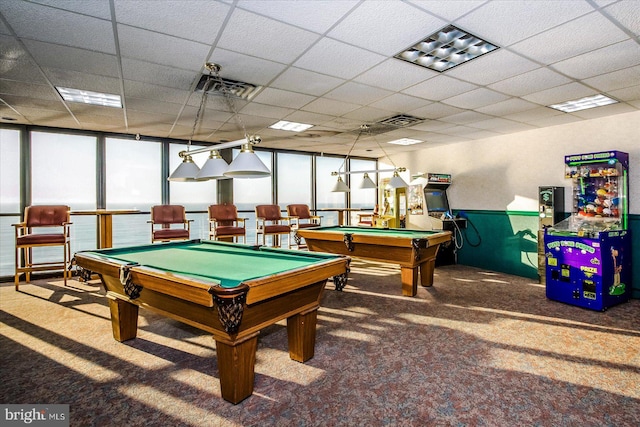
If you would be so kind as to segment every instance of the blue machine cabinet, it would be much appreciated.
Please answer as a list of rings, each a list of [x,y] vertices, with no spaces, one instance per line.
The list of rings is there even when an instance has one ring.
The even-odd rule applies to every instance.
[[[612,306],[629,300],[632,292],[631,233],[627,228],[628,154],[616,151],[565,156],[565,163],[567,167],[566,177],[573,179],[573,211],[571,216],[545,231],[544,244],[546,263],[546,295],[549,299],[590,309],[603,311]]]

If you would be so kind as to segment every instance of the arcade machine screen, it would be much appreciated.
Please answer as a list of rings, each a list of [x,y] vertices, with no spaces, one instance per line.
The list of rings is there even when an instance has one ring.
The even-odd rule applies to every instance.
[[[442,190],[435,190],[425,189],[425,199],[428,210],[429,215],[439,218],[445,213],[450,213],[450,210],[447,196],[446,191]]]

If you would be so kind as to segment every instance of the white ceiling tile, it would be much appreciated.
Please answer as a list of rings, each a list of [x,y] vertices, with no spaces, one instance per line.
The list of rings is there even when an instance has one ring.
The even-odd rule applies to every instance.
[[[565,22],[594,10],[587,1],[522,0],[520,1],[490,1],[454,22],[457,26],[472,33],[476,36],[498,45],[504,47]]]
[[[443,103],[455,106],[455,107],[467,109],[472,109],[503,101],[509,98],[509,96],[484,88],[480,88],[449,98],[442,100]]]
[[[572,83],[549,89],[523,96],[525,100],[546,106],[572,100],[578,99],[596,94],[594,90],[579,83]]]
[[[195,80],[199,79],[199,75],[191,71],[188,71],[128,58],[122,58],[122,72],[124,79],[128,80],[145,82],[160,86],[176,88],[186,90],[190,89]]]
[[[260,104],[256,102],[252,102],[252,103],[243,108],[240,112],[244,115],[248,116],[255,115],[266,118],[277,119],[283,116],[286,116],[292,113],[295,110],[291,108],[279,107],[271,105]],[[276,120],[271,120],[269,125],[278,121]],[[245,125],[249,123],[247,122]]]
[[[271,87],[317,96],[321,96],[344,82],[344,80],[298,68],[289,67],[273,81]]]
[[[522,123],[500,118],[492,118],[490,119],[473,123],[473,127],[478,128],[489,130],[496,132],[503,133],[508,133],[519,132],[533,129],[536,127],[526,124]]]
[[[125,96],[129,97],[154,100],[157,102],[167,102],[171,103],[184,104],[191,93],[174,89],[142,82],[123,80]]]
[[[640,46],[635,40],[628,40],[559,62],[553,65],[553,68],[573,78],[582,79],[591,77],[605,73],[615,71],[640,64]]]
[[[166,0],[150,2],[146,1],[114,0],[116,19],[120,23],[177,37],[204,43],[210,43],[214,42],[230,9],[229,5],[217,2],[204,2],[200,0]]]
[[[627,39],[627,35],[599,12],[593,12],[513,45],[512,50],[532,59],[543,63],[550,64],[588,52]]]
[[[299,59],[293,64],[297,67],[321,73],[343,78],[350,79],[378,64],[382,62],[385,58],[384,56],[362,50],[335,40],[327,39],[323,39],[308,51]]]
[[[640,35],[640,6],[636,0],[627,0],[618,2],[603,9],[604,13],[608,14],[637,36]]]
[[[363,2],[342,21],[328,33],[329,37],[388,56],[392,56],[408,47],[413,45],[447,24],[447,22],[427,14],[412,6],[397,0],[387,0],[385,1],[373,1]],[[401,26],[404,31],[397,31]]]
[[[438,102],[430,104],[421,107],[410,110],[409,111],[410,114],[418,117],[429,119],[439,119],[451,115],[457,114],[464,111],[463,109],[455,107]]]
[[[339,1],[331,0],[300,0],[293,2],[289,0],[270,0],[267,2],[263,0],[240,0],[237,7],[245,9],[304,28],[320,33],[325,33],[337,22],[357,4],[360,0],[343,0]]]
[[[528,123],[534,126],[541,127],[555,126],[560,125],[577,122],[583,120],[574,115],[568,114],[560,113],[562,114],[550,116],[543,116],[535,118],[531,118]]]
[[[55,86],[78,89],[119,95],[121,94],[120,79],[100,76],[68,70],[53,69],[47,68],[43,70],[51,83]]]
[[[318,99],[306,105],[302,110],[323,114],[338,115],[342,115],[354,110],[360,107],[359,105],[327,99],[328,98],[318,98]]]
[[[382,99],[369,104],[370,107],[389,110],[390,111],[403,111],[416,109],[431,103],[419,98],[399,93],[396,93]]]
[[[622,101],[635,101],[640,99],[640,84],[635,86],[628,87],[619,90],[611,91],[608,94],[615,99]],[[640,83],[640,79],[636,82]]]
[[[354,81],[372,86],[383,88],[390,90],[400,91],[423,81],[441,75],[437,72],[395,58],[391,58],[375,66],[356,77]]]
[[[513,98],[503,101],[499,102],[489,105],[481,107],[476,109],[476,111],[491,115],[502,116],[514,113],[533,109],[539,107],[539,105],[529,102],[519,98]]]
[[[17,39],[11,36],[0,36],[0,59],[28,61],[30,59],[26,50],[22,46]]]
[[[0,59],[0,69],[3,79],[35,83],[36,84],[47,84],[47,81],[39,68],[35,67],[33,62],[27,59],[18,60]]]
[[[298,109],[302,107],[315,99],[315,97],[284,90],[271,88],[266,88],[252,99],[257,103],[284,107],[288,107],[294,109]]]
[[[48,85],[39,85],[27,82],[23,82],[0,80],[0,93],[8,95],[13,95],[23,97],[31,97],[39,99],[50,100],[52,101],[61,99],[54,89]]]
[[[540,65],[513,53],[503,49],[499,49],[485,54],[470,61],[459,65],[445,72],[450,76],[481,85],[487,85],[502,80],[539,68]]]
[[[344,114],[344,117],[351,119],[357,120],[363,123],[367,123],[376,122],[388,117],[390,113],[388,110],[383,110],[375,108],[369,107],[363,107]]]
[[[249,83],[256,85],[266,85],[271,81],[285,69],[285,65],[271,61],[244,55],[234,52],[222,49],[215,49],[208,61],[221,65],[221,69],[220,73],[221,77]]]
[[[543,90],[572,82],[568,78],[546,68],[539,68],[532,71],[521,74],[489,85],[491,89],[514,96],[520,96]]]
[[[27,2],[5,1],[2,4],[2,13],[10,21],[10,25],[19,37],[76,47],[107,53],[115,54],[115,41],[110,21],[100,19],[65,11],[58,9]]]
[[[438,101],[459,94],[479,88],[476,85],[466,82],[441,74],[415,85],[401,92],[431,100]]]
[[[126,106],[127,110],[133,110],[154,113],[170,114],[174,116],[177,116],[183,105],[169,102],[158,102],[153,100],[128,97],[127,99]]]
[[[528,123],[532,123],[538,120],[548,118],[552,116],[564,115],[565,113],[551,108],[545,107],[540,107],[538,108],[532,109],[503,116],[506,119]]]
[[[332,120],[333,116],[324,114],[321,114],[304,111],[298,110],[290,114],[285,118],[289,121],[316,125],[320,125],[328,121]]]
[[[591,86],[603,92],[606,92],[627,87],[636,85],[640,80],[640,66],[636,66],[595,77],[584,80],[584,84]]]
[[[126,57],[187,70],[198,70],[202,68],[210,49],[207,45],[154,32],[140,29],[125,25],[119,24],[118,31],[120,50],[123,57]],[[162,46],[162,49],[149,49],[149,46]]]
[[[325,94],[325,97],[331,99],[348,102],[356,102],[362,105],[366,105],[385,97],[392,95],[393,92],[358,83],[348,82]]]
[[[437,120],[429,120],[424,122],[416,124],[411,127],[414,130],[422,131],[427,132],[434,132],[443,131],[447,129],[455,126],[456,124]]]
[[[459,124],[468,124],[476,122],[490,119],[491,117],[487,115],[473,111],[463,111],[463,112],[445,117],[439,120]]]
[[[407,0],[407,2],[415,5],[428,12],[441,17],[450,22],[454,21],[466,14],[471,10],[480,6],[486,2],[486,0],[460,0],[443,2],[442,0]]]
[[[111,18],[111,13],[109,3],[102,0],[63,1],[56,0],[31,0],[32,2],[50,6],[61,9],[108,20]]]
[[[290,64],[320,38],[317,34],[242,10],[236,9],[232,15],[218,43],[218,47],[262,58],[268,58],[273,61]],[[281,48],[286,45],[286,49]]]
[[[117,57],[113,55],[76,48],[39,42],[26,40],[24,42],[29,52],[36,60],[41,67],[65,69],[103,76],[116,77],[120,76],[118,65]]]

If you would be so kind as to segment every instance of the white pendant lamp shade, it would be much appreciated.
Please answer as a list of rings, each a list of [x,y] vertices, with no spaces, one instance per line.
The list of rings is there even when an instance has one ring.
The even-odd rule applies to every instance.
[[[392,188],[401,188],[408,187],[408,185],[399,175],[397,171],[395,171],[388,185]]]
[[[332,190],[332,192],[350,192],[349,188],[344,181],[343,181],[341,176],[338,176],[338,179],[335,185]]]
[[[363,189],[373,189],[377,188],[377,186],[373,180],[369,177],[368,173],[364,173],[363,180],[358,188]]]
[[[197,177],[200,171],[200,169],[193,161],[192,157],[188,154],[184,156],[184,157],[182,162],[170,176],[168,179],[169,181],[180,182],[189,182],[200,181]]]
[[[229,166],[223,158],[222,158],[217,150],[212,150],[209,157],[206,161],[203,166],[200,170],[199,174],[197,175],[198,179],[224,179],[229,178],[223,174],[227,171]]]
[[[242,146],[242,150],[229,166],[228,170],[223,175],[230,178],[261,178],[272,175],[270,171],[253,151],[249,143]]]

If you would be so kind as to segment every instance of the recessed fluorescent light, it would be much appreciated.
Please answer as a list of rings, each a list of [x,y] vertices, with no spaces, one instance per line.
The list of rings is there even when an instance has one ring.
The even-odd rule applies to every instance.
[[[390,144],[403,145],[411,145],[421,143],[425,141],[407,138],[402,138],[400,139],[387,142]]]
[[[284,121],[280,121],[268,127],[274,129],[283,130],[297,132],[301,132],[313,127],[313,125],[293,122]]]
[[[471,34],[452,25],[449,25],[427,37],[409,48],[395,55],[394,57],[403,60],[440,72],[442,72],[489,52],[500,48],[485,41]]]
[[[600,94],[594,96],[586,97],[581,99],[569,101],[560,104],[550,105],[549,107],[568,113],[602,106],[617,103],[618,101],[610,98],[606,96]]]
[[[122,108],[121,99],[119,95],[108,94],[62,87],[56,87],[56,88],[65,101],[73,102],[77,102],[95,105]]]

